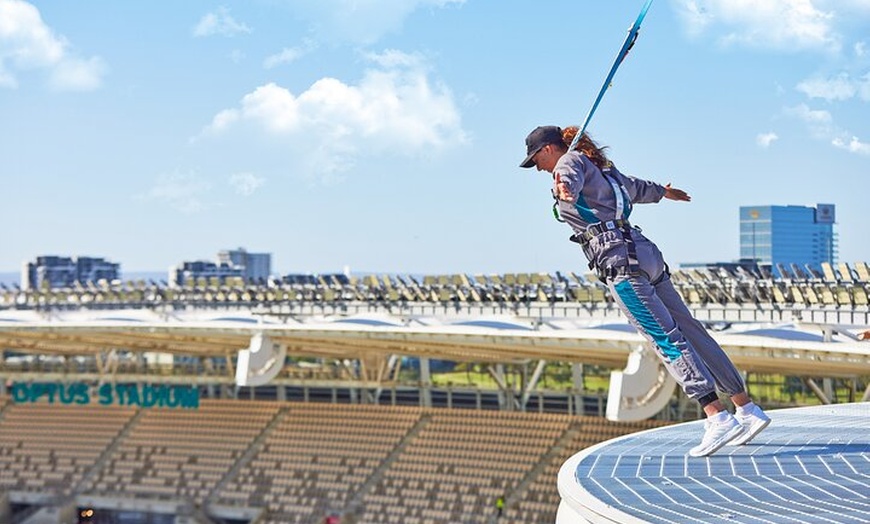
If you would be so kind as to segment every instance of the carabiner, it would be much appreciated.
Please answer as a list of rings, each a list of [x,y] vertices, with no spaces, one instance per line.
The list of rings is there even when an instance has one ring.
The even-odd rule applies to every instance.
[[[552,207],[552,212],[554,216],[555,219],[560,222],[565,222],[565,220],[561,218],[560,214],[558,210],[558,201],[555,201]]]

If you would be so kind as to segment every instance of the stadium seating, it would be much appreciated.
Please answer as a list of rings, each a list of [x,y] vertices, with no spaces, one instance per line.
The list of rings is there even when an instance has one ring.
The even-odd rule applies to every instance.
[[[64,496],[69,496],[134,415],[136,409],[116,406],[67,405],[42,403],[26,404],[9,403],[4,409],[0,425],[0,471],[4,472],[0,477],[0,491],[21,490]]]
[[[212,507],[263,510],[261,523],[320,523],[325,515],[338,512],[354,523],[451,524],[457,522],[488,523],[495,514],[494,499],[503,495],[508,501],[504,522],[551,522],[559,499],[553,481],[559,463],[588,444],[662,423],[611,423],[602,418],[514,412],[340,404],[203,399],[199,409],[157,409],[91,405],[16,404],[0,396],[0,469],[0,494],[11,491],[64,497],[79,495],[150,501],[185,501],[209,512]]]
[[[139,418],[117,448],[108,455],[105,465],[89,484],[87,491],[99,495],[119,494],[157,498],[184,498],[201,505],[217,484],[241,458],[254,440],[279,411],[277,403],[228,402],[205,399],[197,410],[182,409],[174,410],[149,409],[142,410]]]
[[[407,443],[405,449],[364,497],[359,524],[380,524],[386,522],[417,523],[475,522],[486,523],[495,512],[494,501],[498,496],[513,492],[524,478],[536,465],[568,428],[570,417],[558,415],[536,415],[521,413],[487,412],[464,412],[460,410],[431,410],[426,412],[427,418],[418,435]]]
[[[292,403],[276,426],[266,437],[262,446],[239,474],[215,497],[219,504],[269,508],[266,522],[281,523],[311,522],[312,515],[325,515],[333,511],[343,511],[350,498],[358,492],[363,484],[394,449],[420,417],[420,409],[408,408],[387,409],[377,406]]]
[[[108,283],[59,289],[23,290],[4,287],[0,290],[0,309],[58,309],[103,308],[122,305],[126,307],[152,308],[165,306],[214,308],[261,307],[307,304],[334,307],[347,302],[365,302],[382,304],[429,303],[445,305],[490,303],[508,306],[532,303],[579,302],[590,308],[613,302],[606,288],[593,274],[581,276],[570,272],[571,279],[546,273],[507,273],[503,275],[475,275],[473,279],[463,274],[412,276],[371,274],[363,277],[348,277],[337,275],[285,278],[280,282],[245,284],[233,279],[224,282],[200,280],[177,287],[139,282]],[[823,263],[820,270],[795,264],[778,264],[775,276],[764,270],[754,274],[742,268],[728,269],[691,268],[672,271],[672,281],[686,302],[694,307],[719,306],[726,304],[782,308],[801,307],[840,307],[863,306],[870,282],[870,271],[864,261],[850,265],[842,262],[837,264]],[[804,293],[797,294],[790,286],[798,286]]]
[[[561,467],[567,459],[578,451],[608,439],[668,424],[655,421],[627,422],[612,422],[605,419],[585,416],[576,418],[571,423],[571,427],[562,442],[555,446],[548,460],[522,493],[508,499],[500,524],[552,523],[556,521],[556,513],[560,500],[559,492],[554,489],[554,482]]]

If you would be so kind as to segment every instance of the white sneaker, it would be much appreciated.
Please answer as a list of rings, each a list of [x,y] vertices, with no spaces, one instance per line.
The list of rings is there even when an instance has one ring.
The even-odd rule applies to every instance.
[[[735,414],[735,418],[745,430],[743,434],[727,443],[730,446],[736,446],[745,444],[752,440],[757,435],[770,424],[771,420],[758,405],[753,404],[752,408],[743,414],[739,408]]]
[[[722,412],[727,416],[724,420],[716,421],[709,418],[705,421],[705,433],[700,444],[689,451],[689,455],[693,457],[698,457],[707,456],[713,454],[728,442],[740,436],[744,433],[745,429],[737,420],[734,416],[727,412]],[[721,412],[717,417],[721,416]]]

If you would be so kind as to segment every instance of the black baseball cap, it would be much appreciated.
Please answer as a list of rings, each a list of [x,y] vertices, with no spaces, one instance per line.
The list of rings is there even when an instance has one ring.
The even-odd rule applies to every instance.
[[[545,146],[551,144],[563,144],[562,132],[560,128],[556,126],[539,126],[530,133],[525,140],[527,148],[527,156],[519,167],[526,168],[533,167],[535,164],[532,158],[537,152]]]

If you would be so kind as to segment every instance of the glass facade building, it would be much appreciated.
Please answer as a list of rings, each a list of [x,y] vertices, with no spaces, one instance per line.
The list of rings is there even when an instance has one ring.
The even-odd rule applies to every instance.
[[[238,249],[221,251],[218,254],[218,263],[234,267],[239,267],[243,269],[243,278],[247,281],[267,281],[271,274],[271,254],[263,253],[249,253],[243,247]]]
[[[271,254],[261,253],[250,253],[242,248],[235,250],[225,250],[218,252],[217,262],[203,261],[186,261],[169,269],[169,285],[174,286],[183,286],[189,283],[194,283],[201,279],[208,281],[216,280],[222,283],[229,278],[240,278],[247,282],[267,282],[271,274]]]
[[[34,262],[25,262],[22,269],[21,280],[23,289],[35,289],[72,287],[77,284],[98,283],[101,279],[110,282],[119,278],[120,274],[120,264],[110,262],[103,258],[85,257],[38,256]]]
[[[818,203],[816,207],[798,206],[744,206],[740,208],[740,259],[751,260],[776,268],[779,263],[788,268],[792,264],[802,267],[821,268],[821,262],[836,263],[837,255],[836,236],[834,232],[835,216],[835,205]]]
[[[224,264],[218,264],[208,261],[186,261],[170,269],[169,274],[169,286],[178,287],[195,283],[203,278],[207,282],[215,279],[221,283],[225,282],[227,278],[239,278],[243,277],[243,268],[239,268]]]

